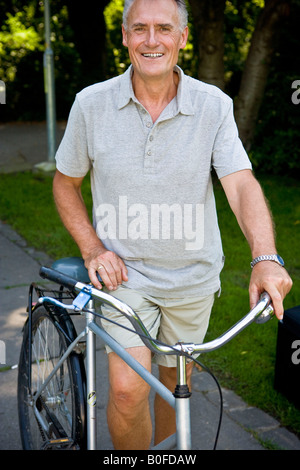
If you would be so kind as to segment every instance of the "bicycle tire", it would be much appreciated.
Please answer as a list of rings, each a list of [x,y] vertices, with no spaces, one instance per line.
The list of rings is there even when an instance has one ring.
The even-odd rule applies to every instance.
[[[20,355],[18,375],[18,405],[19,423],[22,445],[24,450],[49,450],[86,449],[86,410],[85,397],[86,386],[83,353],[72,352],[59,368],[36,402],[36,408],[43,420],[44,426],[41,425],[34,411],[33,399],[39,388],[66,350],[69,345],[77,336],[74,325],[68,313],[64,309],[49,307],[39,306],[32,312],[31,327],[31,366],[29,371],[29,320],[24,327],[23,340]]]

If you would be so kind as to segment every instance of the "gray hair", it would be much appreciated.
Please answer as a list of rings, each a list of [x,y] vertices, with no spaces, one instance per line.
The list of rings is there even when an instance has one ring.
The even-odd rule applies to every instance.
[[[187,7],[185,1],[186,0],[174,0],[177,5],[179,12],[179,21],[181,30],[182,30],[187,26],[188,22],[188,14]],[[135,0],[125,0],[124,4],[123,15],[123,24],[126,31],[128,26],[127,21],[129,13],[129,12]]]

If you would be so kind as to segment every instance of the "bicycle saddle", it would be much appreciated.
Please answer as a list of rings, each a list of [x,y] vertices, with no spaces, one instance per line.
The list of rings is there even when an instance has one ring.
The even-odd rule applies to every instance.
[[[86,283],[90,283],[90,281],[87,269],[85,268],[83,259],[79,257],[68,257],[66,258],[60,259],[54,262],[51,267],[57,271],[81,282]]]

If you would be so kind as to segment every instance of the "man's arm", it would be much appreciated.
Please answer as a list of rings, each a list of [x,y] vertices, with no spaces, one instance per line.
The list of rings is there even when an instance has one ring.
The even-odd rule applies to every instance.
[[[262,255],[269,255],[277,253],[276,248],[273,224],[272,218],[263,194],[262,189],[250,170],[243,170],[221,178],[221,182],[230,205],[245,236],[249,244],[253,258]],[[292,281],[286,270],[275,262],[267,261],[261,261],[254,266],[250,281],[249,291],[251,308],[258,302],[260,294],[264,291],[268,292],[271,298],[275,313],[278,319],[281,319],[283,314],[283,300],[292,287]]]
[[[96,273],[98,271],[104,283],[108,289],[113,290],[123,281],[127,281],[127,269],[123,261],[114,253],[106,249],[98,237],[90,221],[84,201],[81,192],[81,187],[83,178],[73,178],[56,171],[53,182],[53,193],[58,212],[66,228],[80,249],[85,265],[88,270],[90,279],[94,286],[100,289],[102,287],[97,278]],[[104,268],[99,270],[100,265]]]

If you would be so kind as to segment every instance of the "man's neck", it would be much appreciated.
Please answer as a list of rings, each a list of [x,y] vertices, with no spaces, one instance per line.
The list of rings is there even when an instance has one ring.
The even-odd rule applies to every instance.
[[[173,99],[177,93],[179,78],[177,72],[172,72],[169,77],[165,77],[164,79],[147,79],[147,81],[143,80],[137,73],[133,72],[132,81],[133,89],[136,97],[141,104],[142,104],[152,117],[152,121],[155,122],[161,113],[165,108]]]

